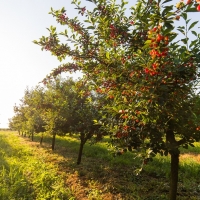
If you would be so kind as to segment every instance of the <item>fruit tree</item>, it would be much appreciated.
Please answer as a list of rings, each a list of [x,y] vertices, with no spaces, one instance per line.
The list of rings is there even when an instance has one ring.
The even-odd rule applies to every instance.
[[[65,31],[61,33],[57,33],[55,27],[50,26],[48,38],[43,36],[39,41],[34,41],[44,49],[50,52],[60,60],[70,57],[72,61],[62,65],[55,69],[47,78],[51,77],[66,71],[72,72],[79,70],[83,72],[87,78],[94,83],[96,91],[105,95],[108,99],[112,99],[105,108],[113,116],[113,120],[107,123],[107,127],[111,133],[114,141],[118,141],[121,147],[131,150],[136,149],[142,149],[141,154],[145,161],[152,156],[159,154],[167,156],[169,154],[171,158],[170,200],[176,199],[177,185],[178,180],[179,148],[184,147],[186,148],[194,142],[199,140],[200,134],[198,129],[199,123],[194,114],[194,96],[197,92],[199,80],[200,50],[200,35],[194,29],[197,21],[191,22],[188,18],[188,12],[194,12],[199,10],[199,0],[196,1],[192,0],[185,3],[183,1],[175,3],[169,0],[162,1],[152,0],[144,1],[140,0],[130,8],[129,15],[126,11],[127,2],[121,0],[121,4],[117,4],[115,0],[87,0],[93,5],[94,9],[88,9],[77,0],[73,0],[72,3],[78,11],[77,17],[71,19],[64,7],[60,10],[51,10],[50,14],[56,18],[57,22],[66,27]],[[62,42],[63,37],[66,37],[68,42]],[[189,35],[193,36],[189,40]]]

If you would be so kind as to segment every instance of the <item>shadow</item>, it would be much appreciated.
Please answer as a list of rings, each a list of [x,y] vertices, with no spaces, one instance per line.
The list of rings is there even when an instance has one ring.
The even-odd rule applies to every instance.
[[[108,151],[105,144],[108,140],[107,139],[94,145],[86,143],[83,150],[82,163],[79,165],[76,164],[80,142],[78,136],[62,137],[57,136],[56,141],[56,148],[52,153],[51,148],[51,137],[47,136],[44,137],[44,142],[42,146],[39,145],[40,138],[39,135],[35,135],[35,142],[31,142],[27,137],[25,140],[35,147],[45,149],[49,154],[48,162],[57,164],[58,166],[59,173],[66,173],[66,184],[70,186],[78,200],[95,197],[94,199],[98,197],[104,199],[121,199],[125,200],[146,199],[168,199],[169,187],[170,161],[169,157],[156,156],[152,162],[147,163],[140,174],[136,175],[134,171],[140,167],[141,163],[138,159],[133,159],[134,155],[129,152],[125,153],[121,156],[113,157],[112,153]],[[184,172],[188,171],[188,175],[192,170],[196,169],[195,167],[189,168],[181,164],[179,173],[180,177],[178,192],[178,199],[192,199],[197,198],[196,189],[199,183],[196,176],[192,181],[192,184],[184,182],[186,178],[191,181],[191,177],[188,179]]]

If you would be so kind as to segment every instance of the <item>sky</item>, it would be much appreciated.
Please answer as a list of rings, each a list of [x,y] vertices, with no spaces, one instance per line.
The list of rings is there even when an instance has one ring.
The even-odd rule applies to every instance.
[[[58,27],[58,25],[54,18],[48,14],[52,6],[55,9],[60,9],[65,6],[68,16],[75,16],[77,12],[73,8],[71,4],[71,0],[0,0],[0,76],[0,128],[8,128],[8,118],[12,118],[14,114],[13,110],[13,106],[20,103],[20,99],[24,96],[24,92],[27,86],[28,88],[34,87],[56,67],[61,64],[56,57],[51,56],[50,52],[42,51],[40,47],[32,42],[33,40],[37,40],[43,35],[48,37],[48,32],[46,28],[48,28],[52,25]],[[199,19],[200,13],[196,13],[192,17]],[[84,0],[86,7],[89,3]],[[132,0],[128,2],[136,2]],[[76,78],[79,75],[75,75]]]
[[[57,23],[53,17],[49,14],[50,8],[59,9],[65,6],[71,16],[75,13],[70,4],[71,0],[0,0],[0,77],[0,128],[4,128],[8,127],[8,118],[10,118],[14,115],[13,110],[13,106],[20,103],[19,99],[23,98],[25,87],[34,87],[48,74],[56,67],[61,64],[56,57],[51,56],[50,52],[41,51],[41,47],[31,42],[38,39],[43,35],[48,36],[48,32],[46,28],[48,28],[52,25],[57,26]]]

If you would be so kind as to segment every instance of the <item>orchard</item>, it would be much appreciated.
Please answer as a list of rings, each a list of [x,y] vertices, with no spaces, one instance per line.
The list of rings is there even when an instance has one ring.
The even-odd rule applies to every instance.
[[[136,149],[144,164],[157,154],[170,155],[171,159],[170,193],[169,200],[176,200],[178,173],[180,147],[187,148],[200,139],[200,122],[196,114],[200,108],[195,106],[196,97],[198,92],[200,59],[200,34],[195,31],[198,21],[191,21],[188,17],[188,13],[200,11],[200,1],[188,0],[187,2],[181,1],[174,4],[171,0],[159,0],[139,1],[129,9],[129,15],[126,11],[127,2],[123,0],[118,4],[113,0],[109,1],[103,0],[88,0],[94,7],[91,11],[78,1],[73,0],[72,3],[77,11],[77,17],[71,19],[64,7],[60,10],[51,10],[50,14],[62,25],[67,28],[61,33],[56,33],[56,27],[49,27],[49,36],[43,36],[39,41],[33,41],[45,50],[49,51],[61,61],[70,56],[71,62],[64,64],[53,70],[51,74],[44,79],[44,83],[63,72],[70,72],[81,71],[87,81],[91,81],[91,89],[103,95],[107,100],[103,108],[106,120],[100,122],[110,134],[117,149],[133,151]],[[61,43],[63,36],[69,42]]]

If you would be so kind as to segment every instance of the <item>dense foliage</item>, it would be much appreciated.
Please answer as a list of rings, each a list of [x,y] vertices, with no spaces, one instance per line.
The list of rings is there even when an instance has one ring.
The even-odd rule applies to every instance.
[[[25,91],[24,97],[21,100],[21,104],[17,106],[16,104],[14,107],[15,114],[11,120],[9,125],[12,130],[17,130],[23,134],[27,134],[33,138],[34,134],[44,132],[49,133],[52,137],[52,150],[56,149],[55,148],[55,141],[56,135],[64,136],[68,133],[73,134],[78,134],[80,138],[80,148],[77,163],[80,164],[81,160],[82,153],[83,147],[87,140],[92,139],[96,142],[96,139],[101,139],[102,135],[104,134],[100,126],[94,124],[94,119],[100,119],[97,107],[99,107],[98,93],[94,92],[89,93],[89,85],[87,82],[83,82],[83,80],[75,81],[70,78],[66,79],[62,79],[58,77],[57,78],[47,83],[45,87],[36,86],[36,88],[29,90],[28,87]],[[42,143],[44,134],[42,134],[40,143]],[[95,135],[97,137],[92,137]]]

